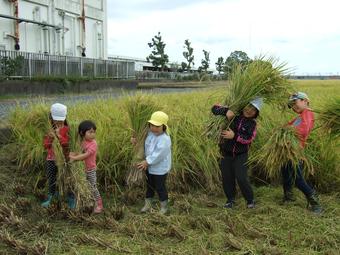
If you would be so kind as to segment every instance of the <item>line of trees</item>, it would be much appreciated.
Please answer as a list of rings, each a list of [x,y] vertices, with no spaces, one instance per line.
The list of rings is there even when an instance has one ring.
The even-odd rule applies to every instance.
[[[153,37],[151,42],[147,44],[152,50],[150,55],[146,58],[148,62],[151,62],[154,67],[162,71],[168,68],[169,62],[169,58],[167,54],[165,54],[165,47],[166,45],[162,39],[160,32]],[[241,51],[233,51],[225,60],[222,56],[218,58],[215,64],[217,72],[218,70],[219,75],[223,74],[227,79],[229,74],[236,65],[246,66],[252,61],[245,52]],[[172,65],[171,68],[179,72],[191,72],[194,65],[194,50],[188,38],[184,42],[184,46],[183,56],[185,60],[179,65]],[[201,61],[201,65],[197,69],[199,73],[207,73],[210,66],[210,54],[207,50],[203,50],[204,57]]]

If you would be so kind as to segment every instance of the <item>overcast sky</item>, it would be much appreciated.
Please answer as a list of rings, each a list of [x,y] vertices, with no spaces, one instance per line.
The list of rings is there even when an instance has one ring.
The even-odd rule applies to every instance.
[[[287,62],[288,66],[293,69],[296,74],[340,74],[340,0],[124,0],[107,0],[108,14],[108,55],[115,55],[145,58],[152,52],[147,43],[160,31],[166,45],[165,51],[169,56],[169,61],[181,63],[184,59],[183,55],[185,39],[189,39],[194,50],[195,66],[199,66],[203,57],[202,49],[210,51],[210,67],[214,68],[218,57],[227,58],[234,50],[240,50],[246,52],[250,58],[262,55],[274,56],[282,62]]]

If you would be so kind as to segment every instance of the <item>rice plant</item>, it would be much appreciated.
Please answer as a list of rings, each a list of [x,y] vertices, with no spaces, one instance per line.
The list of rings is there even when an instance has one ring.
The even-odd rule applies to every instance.
[[[336,136],[334,137],[339,137],[340,133],[340,97],[336,98],[331,99],[333,98],[328,99],[327,103],[319,110],[316,112],[320,113],[318,115],[317,121],[318,121],[322,122],[320,124],[322,128],[329,132],[330,134]]]
[[[96,139],[98,144],[97,168],[99,191],[105,190],[116,199],[120,196],[125,198],[125,193],[131,195],[136,189],[125,189],[126,175],[131,168],[132,159],[136,154],[130,140],[133,130],[127,105],[127,101],[137,104],[136,98],[141,97],[149,105],[157,105],[154,110],[161,109],[169,115],[169,124],[171,129],[172,151],[172,167],[168,177],[168,185],[170,190],[186,192],[201,188],[207,191],[220,190],[220,173],[218,165],[219,155],[215,142],[202,134],[206,128],[205,124],[209,119],[210,107],[216,100],[221,98],[223,87],[212,90],[204,90],[195,92],[178,94],[159,94],[155,96],[138,95],[134,97],[118,99],[98,99],[90,104],[78,103],[70,107],[67,119],[71,129],[71,150],[78,150],[79,144],[76,133],[78,124],[85,119],[92,119],[97,125]],[[14,131],[17,151],[16,156],[20,169],[24,169],[23,174],[29,178],[39,181],[44,174],[44,164],[46,156],[42,144],[44,135],[48,127],[48,105],[42,104],[32,105],[24,109],[18,108],[13,112],[10,121]],[[315,170],[314,183],[319,187],[327,189],[327,182],[336,172],[337,159],[332,163],[332,155],[337,154],[337,145],[334,141],[327,148],[327,143],[314,145],[314,141],[327,141],[327,132],[320,128],[318,136],[311,136],[305,151],[305,157],[311,159]],[[292,117],[292,113],[280,112],[266,104],[258,119],[257,137],[253,143],[250,153],[263,152],[274,150],[269,145],[264,146],[274,131],[278,133],[277,127]],[[139,130],[138,126],[143,127],[153,111],[151,109],[149,114],[145,114],[144,121],[135,118],[137,123],[134,129]],[[255,168],[268,177],[266,170],[262,172],[262,164]],[[308,93],[312,100],[316,96],[312,89]],[[138,201],[142,197],[134,195],[134,201]],[[329,174],[324,176],[320,174],[326,169]],[[82,171],[82,161],[79,165],[79,175]],[[323,103],[315,100],[319,105],[322,110]],[[268,178],[268,184],[275,179]],[[130,106],[137,110],[138,105]],[[316,93],[321,93],[319,86]],[[253,163],[251,168],[255,169]]]
[[[240,114],[243,108],[248,105],[250,101],[258,97],[262,97],[266,103],[282,104],[286,99],[291,89],[287,76],[289,73],[289,69],[287,68],[285,63],[279,63],[277,59],[270,57],[266,60],[264,56],[260,56],[243,69],[240,64],[235,67],[231,73],[223,104],[225,105],[236,114]],[[215,140],[217,141],[221,130],[229,126],[229,121],[225,118],[221,118],[221,116],[212,116],[208,123],[207,131],[206,133]]]

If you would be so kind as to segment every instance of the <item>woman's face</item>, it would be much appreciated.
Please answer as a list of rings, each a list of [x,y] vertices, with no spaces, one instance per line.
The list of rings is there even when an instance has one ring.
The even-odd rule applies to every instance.
[[[243,110],[243,113],[244,117],[249,118],[253,118],[255,117],[257,113],[257,109],[253,106],[251,104],[247,105]]]
[[[159,135],[163,133],[163,126],[156,126],[150,123],[149,124],[150,131],[156,135]]]

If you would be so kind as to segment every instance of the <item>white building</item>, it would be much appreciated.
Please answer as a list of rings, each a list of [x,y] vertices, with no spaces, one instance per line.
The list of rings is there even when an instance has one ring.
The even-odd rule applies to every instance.
[[[27,52],[44,53],[54,55],[85,56],[91,58],[107,59],[107,5],[106,0],[0,0],[0,50],[18,50]]]
[[[108,59],[110,60],[121,61],[128,61],[126,62],[133,61],[134,63],[135,69],[133,70],[137,71],[141,71],[146,70],[149,68],[150,70],[153,66],[151,62],[147,62],[146,59],[137,58],[133,57],[116,55],[108,55]]]

